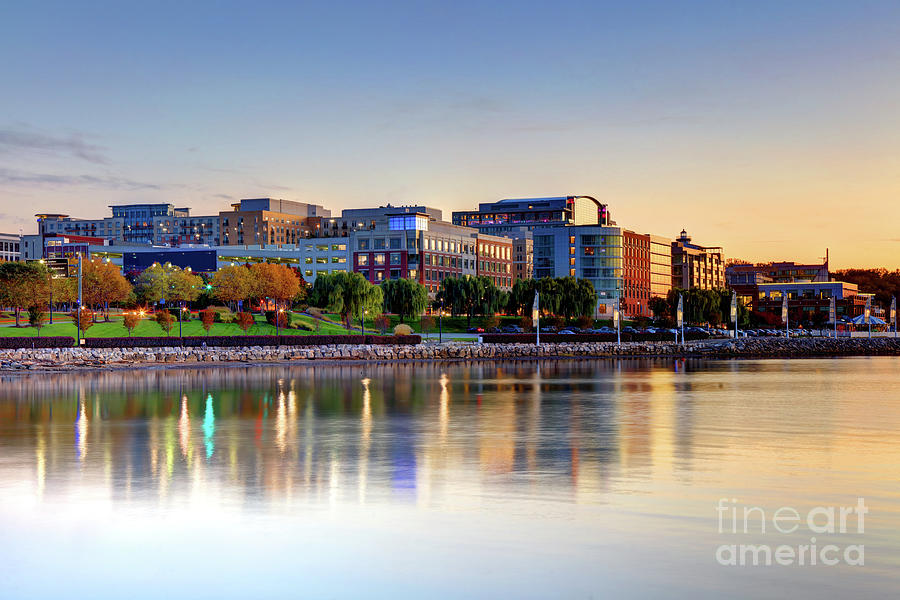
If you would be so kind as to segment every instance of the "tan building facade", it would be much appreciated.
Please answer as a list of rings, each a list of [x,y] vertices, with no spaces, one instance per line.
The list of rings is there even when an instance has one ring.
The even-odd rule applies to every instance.
[[[726,284],[725,275],[725,259],[722,247],[710,247],[693,244],[686,231],[682,230],[680,236],[671,244],[672,252],[672,287],[682,289],[698,288],[703,289],[709,289],[724,288]]]

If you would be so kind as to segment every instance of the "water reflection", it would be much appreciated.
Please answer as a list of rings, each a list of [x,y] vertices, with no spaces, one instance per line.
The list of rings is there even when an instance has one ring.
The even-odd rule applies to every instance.
[[[551,551],[577,565],[597,551],[597,539],[608,539],[618,553],[663,553],[670,568],[656,577],[678,579],[674,566],[692,556],[696,564],[711,560],[707,545],[693,553],[673,547],[711,538],[716,498],[726,496],[765,506],[841,503],[851,496],[872,498],[872,522],[881,529],[874,547],[891,548],[900,537],[898,496],[893,486],[900,474],[900,402],[883,391],[899,388],[896,358],[833,361],[759,361],[706,363],[690,361],[570,361],[349,366],[345,365],[111,372],[4,378],[0,384],[0,498],[6,506],[25,506],[44,516],[58,505],[139,509],[148,519],[189,506],[227,516],[232,525],[245,523],[239,515],[277,515],[281,523],[297,523],[306,510],[320,510],[350,520],[358,508],[393,523],[464,514],[472,520],[446,536],[496,536],[509,545],[526,544],[537,566]],[[533,540],[525,543],[509,530],[490,530],[510,518]],[[595,589],[580,571],[570,575],[582,591]],[[897,560],[876,555],[872,561],[887,573]],[[534,554],[539,539],[552,544]],[[655,534],[663,547],[646,546]]]

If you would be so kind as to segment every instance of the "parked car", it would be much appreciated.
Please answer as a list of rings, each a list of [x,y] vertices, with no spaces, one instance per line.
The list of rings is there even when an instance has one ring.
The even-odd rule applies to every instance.
[[[540,330],[541,333],[556,333],[558,329],[554,326],[547,326],[545,327],[541,327]]]
[[[484,333],[484,329],[480,327],[471,327],[466,330],[467,333]]]
[[[523,333],[523,329],[517,325],[507,325],[502,328],[502,333]]]
[[[570,335],[575,334],[575,332],[569,329],[563,329],[558,332],[559,334]]]

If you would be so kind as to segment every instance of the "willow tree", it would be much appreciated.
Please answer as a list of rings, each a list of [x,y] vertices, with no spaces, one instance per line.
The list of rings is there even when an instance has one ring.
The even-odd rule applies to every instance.
[[[406,317],[414,318],[423,313],[428,303],[428,294],[426,288],[419,282],[407,279],[398,279],[394,280],[388,280],[381,284],[384,300],[384,306],[387,311],[397,314],[402,324]]]
[[[320,306],[339,314],[347,329],[351,330],[351,319],[355,317],[363,320],[366,312],[376,315],[381,313],[383,301],[383,296],[381,288],[370,283],[361,274],[354,272],[336,272],[331,274],[320,275],[316,279],[310,298],[315,300]]]

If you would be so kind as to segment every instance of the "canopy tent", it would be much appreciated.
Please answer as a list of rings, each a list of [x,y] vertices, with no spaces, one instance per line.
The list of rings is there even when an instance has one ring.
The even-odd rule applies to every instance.
[[[850,323],[857,325],[866,325],[865,316],[863,315],[858,315],[850,320]],[[876,325],[886,325],[887,323],[882,319],[874,316],[870,316],[869,324]]]

